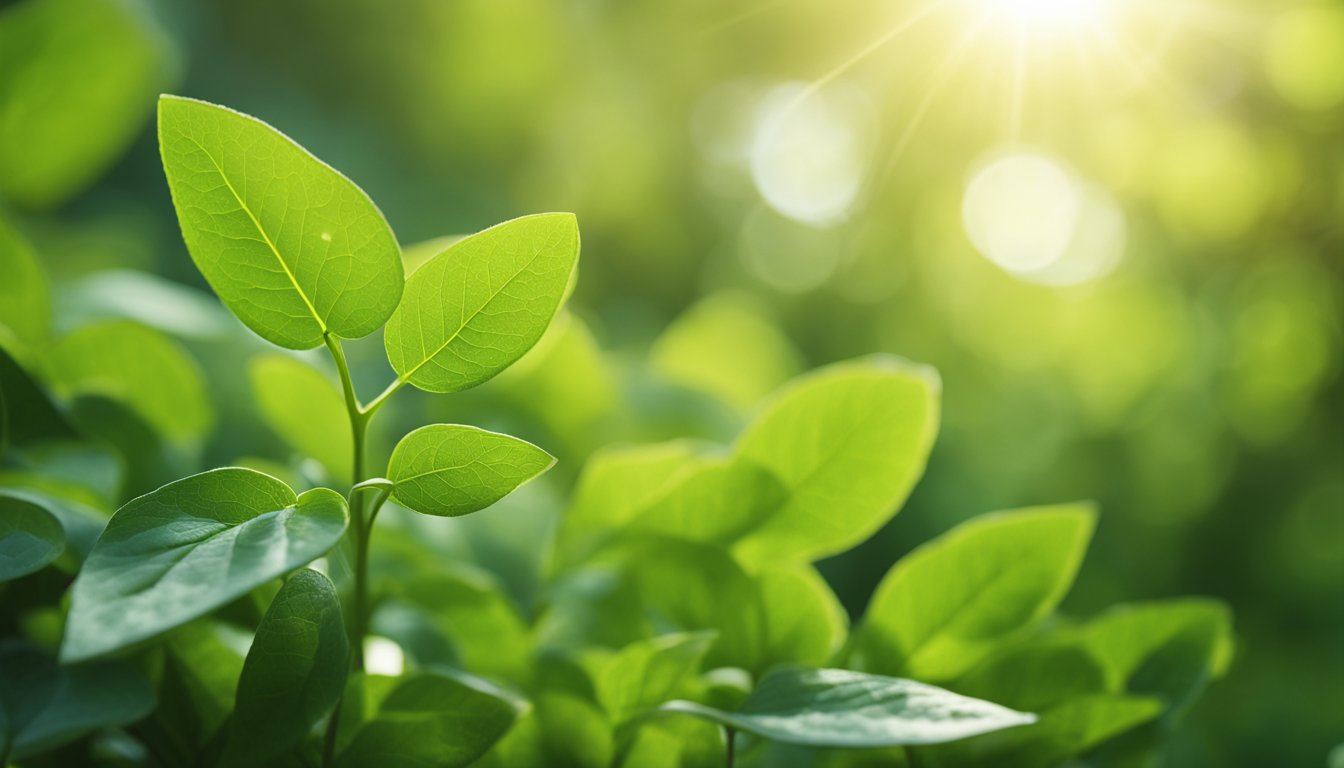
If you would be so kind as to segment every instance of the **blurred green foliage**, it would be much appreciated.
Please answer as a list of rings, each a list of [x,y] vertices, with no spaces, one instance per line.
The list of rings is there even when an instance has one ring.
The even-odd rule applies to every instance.
[[[247,374],[266,350],[208,296],[180,241],[151,130],[154,96],[167,88],[263,116],[367,189],[404,243],[471,231],[529,210],[575,210],[584,228],[584,272],[567,314],[520,364],[477,390],[446,400],[413,395],[375,427],[375,452],[385,457],[392,437],[430,420],[463,421],[517,433],[557,454],[556,471],[494,514],[464,522],[393,519],[499,581],[518,606],[535,607],[544,577],[530,564],[585,458],[605,444],[688,437],[730,441],[764,395],[804,368],[877,351],[934,364],[944,380],[942,429],[927,473],[901,515],[866,544],[820,566],[851,614],[858,615],[889,565],[917,544],[984,510],[1093,497],[1103,510],[1087,565],[1062,609],[1086,616],[1111,603],[1197,593],[1225,600],[1237,616],[1238,654],[1172,743],[1174,765],[1321,765],[1344,731],[1336,702],[1344,688],[1344,289],[1344,10],[1325,0],[1119,3],[1098,32],[1004,36],[1012,22],[953,2],[925,16],[916,2],[768,0],[751,4],[515,0],[167,3],[148,0],[13,0],[0,8],[0,344],[19,361],[50,357],[79,422],[134,457],[121,488],[62,490],[75,518],[199,468],[246,462],[303,487],[344,470],[294,460],[284,425],[259,419],[269,396]],[[972,218],[967,185],[1000,157],[1024,153],[1041,158],[1075,189],[1055,271],[1007,270],[983,242],[1040,244],[1059,222],[1029,205]],[[121,403],[84,354],[78,370],[64,370],[60,350],[73,344],[167,360],[176,384]],[[71,446],[1,473],[105,479],[115,458]],[[391,376],[376,337],[350,348],[358,385],[373,392]],[[449,587],[396,583],[398,600],[433,600]],[[454,593],[490,595],[473,572],[448,576]],[[54,288],[55,346],[41,292],[24,287],[46,279]],[[85,324],[127,317],[175,338],[135,339],[142,326]],[[1098,699],[1096,707],[1130,707],[1145,721],[1144,699]],[[539,718],[581,706],[559,697],[538,704]],[[169,446],[150,428],[170,412]],[[656,754],[657,730],[639,737]],[[1085,725],[1087,712],[1056,714]]]

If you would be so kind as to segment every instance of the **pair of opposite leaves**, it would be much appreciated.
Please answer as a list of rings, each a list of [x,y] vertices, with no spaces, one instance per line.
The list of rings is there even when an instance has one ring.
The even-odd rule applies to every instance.
[[[309,349],[335,338],[359,338],[385,325],[385,343],[398,388],[407,383],[431,392],[451,392],[474,386],[501,372],[536,343],[565,297],[578,256],[579,237],[571,214],[546,214],[515,219],[459,241],[404,279],[400,248],[377,207],[352,182],[264,123],[226,108],[168,95],[160,100],[160,143],[166,173],[186,244],[196,264],[230,310],[258,335],[284,348]],[[344,498],[324,488],[297,495],[280,481],[248,470],[222,469],[187,478],[126,504],[115,516],[76,580],[62,658],[70,662],[108,653],[171,629],[325,553],[341,538],[349,517]],[[399,502],[428,514],[461,515],[486,507],[552,464],[551,456],[522,440],[465,426],[432,425],[408,434],[392,453],[388,474]]]

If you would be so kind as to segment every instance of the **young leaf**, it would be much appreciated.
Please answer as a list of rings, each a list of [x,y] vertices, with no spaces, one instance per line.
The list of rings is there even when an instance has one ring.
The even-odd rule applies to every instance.
[[[388,322],[384,338],[388,358],[400,381],[430,392],[445,393],[466,389],[488,380],[516,361],[539,340],[562,301],[579,253],[579,234],[573,214],[541,214],[514,219],[458,241],[416,270],[406,282],[405,297]]]
[[[788,494],[778,510],[736,544],[735,553],[749,565],[790,561],[810,561],[846,550],[871,535],[900,507],[920,476],[937,430],[939,382],[933,370],[880,357],[834,365],[800,378],[780,392],[739,438],[735,453],[777,476]]]
[[[79,328],[59,340],[52,349],[48,362],[56,390],[71,396],[97,395],[124,404],[162,436],[178,444],[200,439],[213,425],[214,415],[202,373],[193,359],[177,344],[157,331],[130,321],[109,321]]]
[[[421,513],[440,516],[461,516],[486,508],[553,465],[554,458],[534,445],[513,437],[468,426],[437,424],[420,428],[406,435],[395,448],[389,461],[388,477],[394,484],[392,495],[403,506]]]
[[[729,712],[686,701],[672,701],[660,708],[665,711],[690,714],[769,739],[812,746],[853,748],[937,744],[1036,722],[1035,716],[917,682],[835,669],[809,669],[786,666],[765,676],[739,711]]]
[[[1046,616],[1067,592],[1082,560],[1095,523],[1095,512],[1089,505],[1078,504],[1026,509],[982,516],[961,525],[905,557],[891,569],[876,590],[856,639],[855,657],[862,669],[935,681],[951,680],[972,667],[999,643],[1031,627]]]
[[[312,727],[330,713],[340,700],[349,668],[349,648],[336,590],[326,576],[305,568],[289,578],[274,599],[259,626],[240,676],[225,763],[235,765],[263,764],[303,741]]]
[[[60,521],[51,513],[36,503],[12,495],[0,493],[0,582],[11,580],[37,571],[57,558],[65,548],[65,535]]]
[[[367,765],[385,768],[460,768],[471,764],[486,752],[509,728],[519,714],[519,706],[483,683],[438,673],[421,673],[399,681],[380,701],[370,702],[375,708],[337,759],[337,768],[362,768]],[[367,683],[383,682],[366,677],[366,688],[381,688]]]
[[[96,730],[133,723],[148,714],[155,706],[154,693],[135,667],[116,661],[100,662],[69,668],[60,667],[46,654],[22,646],[8,645],[0,648],[0,727],[0,754],[14,761],[21,761],[63,745]]]
[[[61,204],[101,176],[138,135],[154,97],[171,80],[176,51],[147,8],[116,0],[27,0],[0,8],[0,104],[0,194],[24,208],[50,208]]]
[[[352,436],[342,394],[333,383],[310,365],[285,354],[268,354],[254,359],[249,367],[252,389],[266,423],[296,451],[321,463],[331,477],[339,482],[348,480],[352,467]]]
[[[657,706],[675,694],[683,681],[696,673],[715,636],[713,632],[667,634],[628,645],[603,662],[594,676],[597,698],[609,715],[613,724],[619,725],[644,711]]]
[[[265,123],[221,106],[174,96],[161,96],[159,103],[159,140],[164,167],[186,246],[196,264],[223,302],[254,332],[277,346],[303,350],[323,344],[323,333],[358,339],[378,329],[392,314],[402,295],[403,275],[399,247],[380,211],[355,184]]]
[[[50,290],[44,273],[33,251],[4,218],[0,216],[0,275],[4,275],[4,280],[0,281],[0,349],[5,349],[15,356],[29,360],[39,351],[44,350],[51,334],[52,316]]]
[[[318,558],[338,542],[348,521],[344,497],[328,489],[315,489],[298,496],[286,485],[264,474],[240,468],[224,468],[185,478],[129,502],[113,516],[73,585],[71,606],[61,653],[63,662],[74,662],[109,653],[154,636],[207,613],[262,584]]]

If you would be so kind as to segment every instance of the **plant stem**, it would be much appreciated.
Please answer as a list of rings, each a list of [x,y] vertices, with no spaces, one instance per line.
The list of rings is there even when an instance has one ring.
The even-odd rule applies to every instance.
[[[736,729],[729,726],[725,726],[726,748],[726,764],[727,768],[733,768],[735,761],[735,741]]]

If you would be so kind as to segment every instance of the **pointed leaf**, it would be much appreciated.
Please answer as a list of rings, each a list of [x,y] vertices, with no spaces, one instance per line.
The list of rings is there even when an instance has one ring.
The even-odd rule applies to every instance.
[[[62,660],[73,662],[109,653],[154,636],[213,610],[258,586],[319,557],[338,542],[347,524],[347,509],[343,497],[327,489],[315,489],[298,496],[285,484],[264,474],[240,468],[225,468],[202,473],[170,484],[125,504],[112,518],[73,585],[71,607],[62,649]]]
[[[57,558],[65,549],[65,536],[63,526],[53,514],[32,501],[7,494],[0,494],[0,582],[11,580],[37,571]]]
[[[486,508],[554,465],[554,458],[538,447],[517,438],[468,426],[437,424],[423,427],[408,434],[396,446],[389,462],[388,477],[394,484],[392,495],[402,505],[421,513],[440,516],[461,516]]]
[[[921,475],[937,429],[939,381],[934,370],[884,357],[834,365],[795,380],[778,393],[737,441],[736,454],[773,474],[782,482],[787,495],[777,510],[736,545],[735,553],[749,565],[787,561],[811,561],[844,551],[870,536],[899,509]]]
[[[328,715],[340,700],[349,668],[349,648],[336,590],[326,576],[305,568],[287,580],[261,621],[239,679],[229,742],[225,755],[226,762],[235,765],[261,765],[304,740],[312,727]]]
[[[220,298],[252,330],[272,343],[291,349],[308,349],[322,344],[324,332],[347,338],[361,338],[378,329],[391,315],[402,295],[403,275],[399,246],[381,213],[360,188],[287,137],[261,121],[220,106],[174,96],[162,96],[159,102],[159,140],[163,163],[185,242],[195,263]]]
[[[417,269],[406,282],[405,297],[388,322],[385,334],[386,351],[399,380],[427,391],[442,393],[460,391],[484,382],[510,366],[539,340],[561,303],[579,254],[579,233],[573,214],[541,214],[514,219],[460,240]]]
[[[762,668],[784,663],[809,666],[822,665],[830,662],[843,643],[848,629],[848,618],[843,607],[823,577],[810,564],[765,569],[755,576],[764,610],[764,649],[760,664]]]
[[[671,633],[631,644],[604,660],[596,671],[594,682],[598,699],[610,716],[613,724],[620,725],[633,717],[666,701],[676,693],[683,682],[696,673],[715,636],[714,632]]]
[[[950,680],[967,671],[1001,642],[1028,629],[1049,614],[1066,593],[1084,556],[1095,522],[1095,511],[1087,504],[1032,508],[982,516],[963,524],[906,556],[888,572],[873,596],[856,639],[856,660],[863,669],[936,681]]]
[[[1035,716],[917,682],[834,669],[810,669],[786,667],[766,675],[738,712],[728,712],[685,701],[670,702],[662,707],[663,711],[691,714],[769,739],[803,745],[850,748],[938,744],[1035,722]]]

